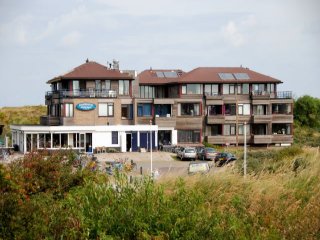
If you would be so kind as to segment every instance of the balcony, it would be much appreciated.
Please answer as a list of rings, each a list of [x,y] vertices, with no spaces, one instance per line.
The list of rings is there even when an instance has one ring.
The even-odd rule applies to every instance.
[[[293,123],[293,115],[283,114],[273,114],[272,117],[272,122],[275,123]]]
[[[292,99],[292,92],[290,91],[283,91],[275,92],[271,93],[266,91],[252,91],[251,94],[251,98],[254,100],[259,100],[259,99],[263,100],[268,99]]]
[[[253,138],[253,143],[256,144],[271,144],[272,142],[272,135],[254,135]]]
[[[235,135],[231,136],[215,135],[217,136],[207,136],[205,137],[207,142],[211,144],[225,145],[236,144],[236,142],[237,140]]]
[[[178,128],[179,129],[202,129],[202,116],[180,116],[176,118],[176,125]]]
[[[154,119],[154,123],[160,127],[176,127],[176,119],[172,117],[169,115],[165,117],[159,116],[156,115]]]
[[[223,99],[223,95],[222,95],[219,93],[205,93],[205,96],[207,100],[221,100]]]
[[[225,116],[223,115],[208,115],[207,117],[206,115],[207,123],[208,124],[223,124],[225,121]]]
[[[40,119],[40,125],[47,126],[59,126],[60,124],[60,117],[51,116],[47,116],[48,115],[44,116],[41,116]]]
[[[293,143],[293,135],[279,134],[273,134],[272,137],[272,143],[279,144],[289,144]]]
[[[257,124],[260,123],[270,123],[272,119],[272,115],[253,115],[253,123]]]
[[[116,98],[117,96],[117,92],[114,90],[97,90],[92,89],[88,90],[80,90],[70,91],[66,90],[56,91],[50,91],[46,93],[46,100],[58,98]]]

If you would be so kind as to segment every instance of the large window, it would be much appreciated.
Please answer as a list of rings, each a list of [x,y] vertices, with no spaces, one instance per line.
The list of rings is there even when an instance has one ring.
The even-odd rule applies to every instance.
[[[224,125],[224,135],[228,136],[231,135],[236,135],[236,125],[234,124],[228,124]]]
[[[161,117],[170,117],[171,115],[171,105],[169,104],[159,104],[155,105],[155,115]]]
[[[185,84],[187,85],[182,85],[182,94],[202,94],[202,84]]]
[[[226,104],[225,107],[225,115],[236,115],[236,104]]]
[[[139,88],[139,92],[140,98],[154,98],[155,96],[155,88],[152,86],[140,86]]]
[[[130,83],[129,85],[129,80],[119,80],[119,95],[129,95],[129,89]]]
[[[208,114],[209,116],[220,115],[222,114],[222,105],[209,105],[207,109],[208,109]]]
[[[291,114],[292,110],[291,112],[291,104],[272,104],[272,114]]]
[[[238,114],[241,115],[250,115],[250,104],[238,104]]]
[[[244,125],[243,124],[239,124],[238,127],[238,131],[239,135],[244,135]],[[250,125],[248,124],[246,124],[246,135],[250,135]]]
[[[65,117],[73,117],[74,115],[73,107],[73,103],[65,103]]]
[[[199,143],[200,141],[200,130],[178,130],[178,142],[181,143]]]
[[[137,111],[138,111],[137,113],[138,117],[149,116],[153,115],[152,114],[152,110],[151,105],[150,103],[139,103],[137,109],[138,107]]]
[[[272,133],[275,134],[282,134],[291,135],[291,124],[288,124],[283,123],[279,124],[272,124]]]
[[[122,119],[133,119],[133,104],[122,104],[121,107],[121,115]]]
[[[112,144],[118,144],[118,131],[112,131]]]
[[[114,108],[114,107],[113,103],[99,103],[99,116],[103,117],[108,116],[113,116]]]
[[[198,103],[181,103],[181,116],[186,116],[184,115],[191,116],[199,116],[200,114],[200,104]]]
[[[219,93],[219,85],[217,84],[205,84],[204,88],[205,94],[206,95],[211,96],[220,94]]]
[[[215,124],[211,126],[211,136],[223,135],[222,134],[222,125],[220,124]]]
[[[253,114],[256,115],[267,115],[267,105],[253,105]]]
[[[233,84],[223,84],[223,94],[235,94],[235,85]]]

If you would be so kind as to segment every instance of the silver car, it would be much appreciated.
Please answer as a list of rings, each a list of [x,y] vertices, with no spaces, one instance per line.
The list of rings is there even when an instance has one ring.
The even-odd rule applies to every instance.
[[[187,147],[183,149],[177,153],[178,156],[181,160],[186,159],[196,159],[196,149],[193,147]]]

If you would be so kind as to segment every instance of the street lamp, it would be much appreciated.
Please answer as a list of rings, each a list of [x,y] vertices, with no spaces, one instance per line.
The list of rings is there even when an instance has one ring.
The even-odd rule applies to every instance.
[[[244,164],[243,162],[244,166],[244,177],[246,177],[247,169],[247,160],[246,162],[247,154],[247,148],[246,141],[247,143],[246,138],[246,122],[244,122]]]
[[[150,171],[152,177],[153,171],[153,163],[152,148],[152,121],[150,118],[150,161],[151,165],[150,166]]]

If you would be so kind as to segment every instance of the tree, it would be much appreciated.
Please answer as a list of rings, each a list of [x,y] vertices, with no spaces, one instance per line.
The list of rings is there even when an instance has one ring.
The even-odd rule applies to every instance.
[[[299,98],[295,101],[295,108],[294,115],[295,119],[299,124],[303,126],[307,126],[313,128],[320,128],[320,99],[312,97],[308,95],[306,95]]]

